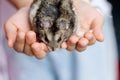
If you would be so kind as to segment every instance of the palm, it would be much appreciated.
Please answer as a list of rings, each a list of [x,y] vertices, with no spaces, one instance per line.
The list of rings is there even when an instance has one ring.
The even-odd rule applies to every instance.
[[[22,8],[16,13],[11,17],[10,17],[5,24],[5,26],[6,36],[8,40],[8,46],[14,48],[17,52],[21,52],[26,54],[30,56],[34,55],[35,56],[40,59],[45,57],[46,54],[45,49],[47,52],[47,46],[45,44],[36,42],[36,36],[35,32],[31,31],[31,27],[29,21],[29,16],[28,18],[29,12],[29,5],[28,7],[24,7]],[[42,45],[42,49],[41,47]]]
[[[14,16],[10,18],[10,20],[12,23],[13,24],[14,24],[17,29],[18,30],[24,32],[25,32],[29,31],[31,27],[30,26],[29,22],[28,15],[29,8],[27,7],[23,7],[25,8],[21,8]]]

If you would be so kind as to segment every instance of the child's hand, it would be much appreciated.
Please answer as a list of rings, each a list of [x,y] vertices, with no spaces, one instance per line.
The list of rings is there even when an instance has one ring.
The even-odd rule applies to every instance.
[[[8,46],[14,48],[16,51],[24,53],[30,56],[35,56],[39,59],[44,58],[48,49],[47,50],[47,46],[43,43],[38,43],[36,40],[36,36],[35,32],[31,31],[31,28],[29,23],[28,16],[29,7],[24,7],[20,9],[19,10],[18,12],[11,17],[10,17],[5,24],[5,29],[6,35],[8,42]]]
[[[81,20],[80,24],[81,22],[80,26],[85,33],[84,37],[80,38],[75,35],[72,35],[67,42],[67,43],[66,45],[68,50],[72,50],[77,49],[78,51],[82,51],[86,49],[88,45],[94,44],[96,41],[96,40],[102,42],[104,39],[102,31],[102,27],[104,22],[104,19],[102,15],[94,8],[88,4],[79,0],[73,0],[73,3],[75,7],[78,11],[80,15],[80,22]],[[88,32],[91,30],[92,30],[92,32]]]

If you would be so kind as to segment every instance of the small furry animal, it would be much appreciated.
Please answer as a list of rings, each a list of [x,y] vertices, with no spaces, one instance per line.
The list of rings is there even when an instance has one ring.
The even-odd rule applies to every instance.
[[[74,8],[71,0],[34,0],[31,6],[30,11],[30,21],[33,29],[36,33],[37,35],[37,39],[41,41],[41,40],[48,45],[49,49],[52,51],[57,50],[55,49],[60,48],[61,43],[67,40],[73,33],[77,33],[79,35],[83,34],[80,30],[80,26],[79,15],[77,14],[77,10],[74,9],[76,8]]]

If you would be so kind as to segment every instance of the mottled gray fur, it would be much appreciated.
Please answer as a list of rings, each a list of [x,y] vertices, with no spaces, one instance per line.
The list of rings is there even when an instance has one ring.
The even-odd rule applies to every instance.
[[[74,27],[77,27],[75,23],[76,23],[75,14],[75,12],[74,12],[71,0],[34,0],[31,6],[30,11],[30,21],[32,25],[32,29],[36,32],[37,36],[37,39],[40,41],[42,41],[48,45],[50,50],[56,50],[56,48],[60,48],[61,43],[67,40],[73,33],[76,28]]]

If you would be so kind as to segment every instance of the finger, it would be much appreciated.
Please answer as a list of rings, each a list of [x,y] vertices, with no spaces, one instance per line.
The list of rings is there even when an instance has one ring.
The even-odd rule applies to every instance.
[[[44,52],[45,48],[45,45],[43,43],[39,43],[35,42],[35,43],[31,45],[32,50],[37,59],[41,59],[45,58],[46,54],[45,50]]]
[[[67,50],[71,50],[70,51],[75,49],[76,44],[79,39],[77,35],[73,35],[68,39],[67,44]]]
[[[25,33],[23,32],[18,31],[17,37],[14,45],[14,49],[18,52],[23,52],[25,41]]]
[[[88,45],[91,45],[95,43],[96,42],[96,38],[94,36],[92,32],[88,32],[84,34],[86,35],[84,36],[87,40],[88,39],[89,42]]]
[[[27,55],[29,56],[33,56],[34,55],[30,45],[29,46],[26,42],[25,44],[23,52]]]
[[[26,34],[26,42],[29,46],[30,45],[36,41],[36,36],[35,32],[32,31],[28,31]]]
[[[87,47],[82,48],[80,47],[78,48],[77,46],[76,50],[80,52],[81,52],[85,51]]]
[[[67,48],[67,44],[68,43],[64,42],[61,44],[61,48],[66,49]]]
[[[85,50],[86,49],[89,42],[86,38],[81,38],[78,42],[76,48],[79,52],[80,50],[80,52]]]
[[[9,47],[13,47],[14,43],[16,39],[17,33],[17,29],[13,23],[12,25],[12,21],[11,23],[9,19],[5,24],[4,26],[6,34],[6,37],[8,41],[8,45]]]
[[[31,48],[31,44],[33,44],[36,40],[36,35],[33,31],[29,31],[27,32],[25,38],[26,36],[26,41],[24,49],[24,53],[27,55],[32,56],[34,55]]]
[[[93,29],[93,33],[95,36],[96,40],[100,41],[101,43],[104,39],[104,35],[103,37],[102,29],[104,22],[104,18],[101,16],[99,16],[99,17],[95,19],[92,25]]]

